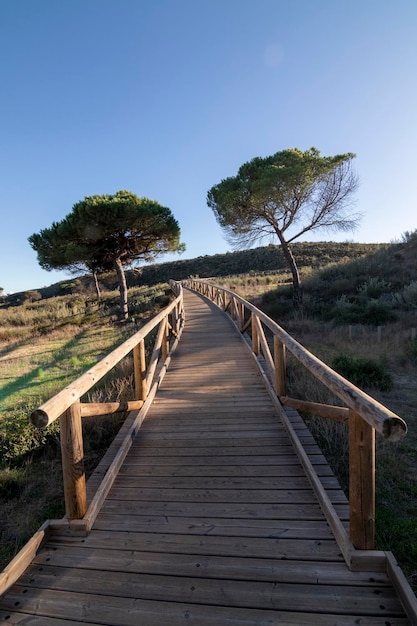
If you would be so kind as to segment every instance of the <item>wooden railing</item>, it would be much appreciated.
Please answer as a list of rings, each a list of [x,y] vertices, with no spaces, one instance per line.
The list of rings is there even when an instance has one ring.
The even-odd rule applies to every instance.
[[[350,541],[356,550],[373,550],[375,545],[375,431],[388,440],[397,441],[407,433],[407,426],[403,419],[345,379],[313,355],[259,309],[228,289],[217,286],[208,282],[191,279],[183,282],[184,286],[201,293],[229,314],[241,333],[249,333],[252,353],[260,365],[261,358],[265,365],[270,386],[280,404],[317,416],[334,420],[347,424],[349,429],[349,475]],[[288,397],[286,375],[286,350],[290,351],[298,361],[346,405],[338,407]],[[332,517],[335,533],[343,544],[343,528]],[[316,488],[320,492],[321,486],[317,478]],[[313,478],[315,472],[310,467]],[[267,336],[269,330],[269,342]]]
[[[33,412],[30,418],[34,426],[44,428],[59,418],[66,516],[68,521],[81,519],[85,516],[87,509],[86,481],[85,477],[82,429],[82,418],[88,416],[96,416],[141,409],[147,401],[154,396],[170,354],[178,341],[184,325],[184,313],[182,288],[180,284],[171,282],[171,287],[176,295],[175,299],[137,332],[89,370]],[[127,402],[83,403],[80,399],[122,360],[133,351],[133,359],[135,390],[135,400]],[[145,339],[157,328],[154,346],[147,363],[145,352]]]

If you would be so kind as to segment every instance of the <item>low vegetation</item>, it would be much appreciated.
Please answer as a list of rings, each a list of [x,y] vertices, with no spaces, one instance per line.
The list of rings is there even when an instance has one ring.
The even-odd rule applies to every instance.
[[[0,569],[10,560],[45,519],[64,515],[58,421],[43,431],[32,428],[28,418],[31,411],[83,373],[135,331],[138,325],[168,303],[171,296],[167,284],[132,289],[130,302],[132,321],[127,324],[116,324],[118,309],[118,293],[105,292],[100,303],[95,303],[90,294],[56,296],[46,299],[27,297],[21,305],[4,306],[0,308],[0,514]],[[123,415],[83,420],[86,462],[86,469],[89,474],[95,467],[120,427]],[[123,361],[112,379],[106,379],[94,389],[93,401],[131,399],[132,387],[132,366]]]
[[[29,411],[81,373],[170,299],[166,279],[199,276],[230,288],[256,304],[317,356],[404,418],[409,426],[409,435],[398,444],[390,444],[377,437],[377,540],[379,549],[392,549],[415,589],[417,585],[417,476],[415,468],[415,452],[417,445],[417,409],[415,403],[417,391],[417,235],[411,232],[402,242],[382,245],[342,244],[295,244],[300,262],[304,294],[302,311],[294,311],[290,284],[291,278],[276,246],[152,266],[128,274],[131,323],[117,324],[118,295],[114,290],[117,283],[111,273],[99,277],[104,298],[97,304],[92,279],[83,277],[47,288],[3,298],[0,308],[0,440],[1,458],[0,481],[0,566],[4,565],[46,517],[60,517],[63,513],[63,504],[58,432],[37,433],[28,424]],[[345,489],[348,481],[348,452],[346,427],[312,416],[304,416]],[[120,419],[84,420],[88,472],[94,467],[120,425]],[[288,356],[289,395],[327,403],[340,403]],[[131,391],[131,369],[128,363],[96,392],[98,401],[128,396]]]

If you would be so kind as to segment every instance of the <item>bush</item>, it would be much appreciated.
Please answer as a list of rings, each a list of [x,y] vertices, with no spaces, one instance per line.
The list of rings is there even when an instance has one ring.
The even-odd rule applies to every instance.
[[[344,354],[335,358],[332,363],[332,368],[355,385],[361,387],[375,388],[384,391],[390,391],[392,388],[392,377],[384,366],[371,359],[360,357],[356,357]]]
[[[396,319],[396,315],[392,310],[389,304],[380,300],[364,300],[357,299],[350,301],[347,297],[343,295],[339,299],[333,308],[329,311],[328,318],[333,319],[338,323],[347,324],[365,324],[379,326]]]
[[[363,323],[376,326],[382,325],[395,320],[396,316],[388,304],[379,300],[372,300],[367,303],[363,315]]]
[[[406,310],[411,310],[417,308],[417,281],[413,281],[405,286],[402,292],[395,294],[394,299],[394,303]]]
[[[59,426],[58,421],[45,429],[38,429],[32,426],[28,420],[28,413],[38,404],[34,404],[34,406],[19,410],[1,419],[0,426],[0,467],[17,464],[21,462],[24,457],[38,450],[58,434]]]
[[[377,299],[385,293],[389,293],[392,289],[392,284],[382,278],[376,277],[370,277],[367,281],[358,286],[358,293],[372,299]]]

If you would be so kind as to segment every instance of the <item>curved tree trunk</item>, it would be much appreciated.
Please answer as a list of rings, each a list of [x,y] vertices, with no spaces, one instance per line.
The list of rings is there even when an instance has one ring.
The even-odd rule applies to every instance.
[[[117,276],[119,286],[120,300],[120,307],[119,320],[123,321],[128,319],[128,308],[127,291],[127,287],[126,278],[122,263],[118,257],[114,263],[115,269]]]
[[[283,234],[277,233],[279,238],[284,255],[292,274],[293,290],[293,303],[296,310],[300,309],[302,305],[302,292],[301,281],[298,269],[296,262],[289,245],[282,235]]]

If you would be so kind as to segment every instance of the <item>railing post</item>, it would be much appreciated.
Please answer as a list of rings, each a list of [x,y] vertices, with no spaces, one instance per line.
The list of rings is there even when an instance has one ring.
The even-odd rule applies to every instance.
[[[349,492],[350,514],[350,538],[353,545],[356,549],[374,549],[375,545],[375,429],[364,420],[355,411],[349,410]]]
[[[258,331],[256,325],[256,316],[252,311],[251,316],[251,324],[252,346],[252,350],[254,354],[258,356],[260,353],[260,343]]]
[[[277,335],[274,335],[274,355],[275,377],[274,386],[275,384],[275,391],[278,397],[282,396],[286,396],[286,353],[285,346],[282,342]]]
[[[177,306],[172,310],[171,315],[171,325],[173,332],[175,335],[176,337],[178,330],[178,310]]]
[[[145,344],[144,340],[142,340],[134,347],[133,352],[134,368],[135,390],[135,394],[136,400],[145,400],[147,395],[146,376],[146,367]]]
[[[237,300],[235,300],[236,314],[236,322],[239,329],[240,330],[241,330],[243,326],[242,313],[242,307],[241,303]]]
[[[161,323],[163,324],[164,332],[162,342],[162,356],[164,360],[168,357],[169,351],[169,332],[168,317],[166,317]]]
[[[245,308],[243,303],[239,302],[239,329],[242,333],[243,331],[244,325],[245,319],[244,321],[245,313]]]
[[[86,485],[84,467],[84,460],[80,401],[78,400],[60,416],[60,431],[63,477],[66,514],[68,520],[83,518],[87,510]]]

